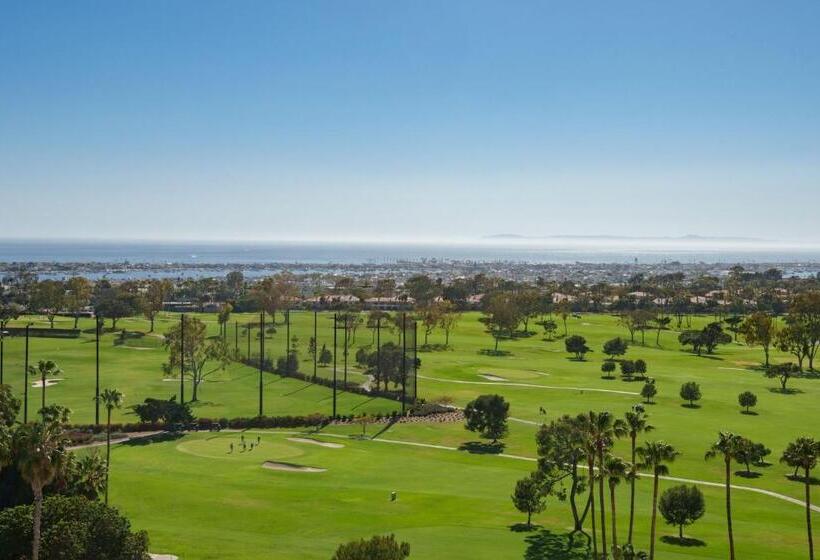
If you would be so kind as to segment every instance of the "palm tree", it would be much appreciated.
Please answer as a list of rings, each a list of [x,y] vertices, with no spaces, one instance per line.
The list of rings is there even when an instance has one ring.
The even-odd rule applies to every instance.
[[[38,375],[40,376],[41,388],[41,408],[45,410],[46,404],[46,397],[47,377],[59,375],[62,371],[56,363],[52,360],[39,360],[37,366],[29,366],[28,373],[33,376]]]
[[[625,421],[630,439],[631,445],[631,461],[633,468],[636,463],[636,458],[637,438],[640,433],[645,433],[654,430],[654,426],[648,424],[647,420],[648,416],[645,411],[642,405],[638,404],[625,414]],[[635,482],[637,475],[630,477],[630,506],[629,523],[627,543],[632,544],[634,521],[635,499]]]
[[[105,483],[105,503],[107,506],[109,499],[109,483],[110,461],[111,433],[111,416],[113,409],[120,408],[122,404],[123,394],[116,389],[104,389],[100,395],[100,400],[106,408],[107,414],[106,445],[106,460]]]
[[[605,452],[611,448],[615,438],[626,435],[627,429],[623,420],[617,419],[609,412],[596,413],[591,411],[583,416],[586,435],[594,454],[591,465],[594,469],[594,459],[597,458],[599,474],[603,471]],[[599,492],[598,500],[600,512],[602,557],[607,559],[608,553],[606,534],[606,520],[604,494],[604,476],[598,476]],[[590,492],[594,492],[594,486],[590,486]],[[591,476],[591,484],[595,480]]]
[[[106,464],[97,453],[86,455],[77,460],[72,454],[71,464],[68,469],[73,472],[71,489],[72,493],[83,496],[90,500],[96,500],[103,492],[105,488],[107,468]]]
[[[0,473],[4,467],[11,463],[12,457],[11,432],[7,426],[1,423],[0,424]]]
[[[811,484],[810,473],[817,466],[818,458],[820,455],[820,442],[808,437],[799,437],[794,441],[789,443],[780,460],[784,463],[790,466],[803,469],[804,474],[806,516],[807,529],[808,533],[809,560],[814,560],[811,518],[811,507],[810,488]]]
[[[730,560],[735,560],[733,533],[731,511],[731,465],[732,461],[735,457],[738,445],[742,438],[735,434],[728,432],[719,432],[719,436],[717,440],[706,453],[705,458],[710,459],[720,455],[723,457],[725,466],[725,486],[727,527],[729,543]]]
[[[64,433],[63,426],[59,420],[49,420],[40,422],[20,425],[16,430],[14,447],[17,457],[17,466],[23,479],[30,484],[34,497],[32,560],[38,560],[41,536],[42,511],[43,499],[43,488],[52,482],[63,470],[67,462],[65,448],[67,441]]]
[[[617,539],[616,520],[616,503],[615,490],[618,484],[620,484],[621,480],[628,477],[631,470],[631,464],[619,457],[610,456],[606,456],[602,471],[602,477],[607,476],[610,494],[611,521],[612,533],[612,546],[615,550],[618,545]]]
[[[668,475],[669,469],[666,463],[673,462],[680,453],[674,449],[672,445],[662,441],[650,441],[637,448],[637,454],[640,458],[639,468],[643,470],[651,469],[653,476],[653,487],[652,510],[650,541],[650,552],[649,559],[654,560],[656,526],[658,493],[659,487],[659,477]]]

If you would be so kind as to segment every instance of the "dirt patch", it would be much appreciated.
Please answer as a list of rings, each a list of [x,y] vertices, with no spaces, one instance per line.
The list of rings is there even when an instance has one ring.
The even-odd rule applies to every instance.
[[[507,379],[496,375],[490,374],[479,374],[479,376],[490,381],[495,381],[500,382],[507,381]]]
[[[50,387],[56,385],[64,379],[61,378],[55,378],[51,379],[47,379],[45,383],[45,387]],[[42,380],[37,380],[32,383],[32,388],[42,388],[43,384]]]
[[[262,468],[279,471],[289,472],[312,473],[317,473],[326,472],[328,469],[306,466],[289,463],[269,461],[267,461],[262,464]]]
[[[328,448],[332,448],[336,449],[345,447],[344,445],[336,443],[332,443],[319,441],[314,439],[306,438],[294,437],[290,437],[286,439],[292,442],[309,444],[316,445]]]

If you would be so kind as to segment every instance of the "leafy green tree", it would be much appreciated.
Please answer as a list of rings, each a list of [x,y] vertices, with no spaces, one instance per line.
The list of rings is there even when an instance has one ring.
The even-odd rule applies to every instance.
[[[168,280],[163,280],[151,279],[148,284],[145,292],[140,301],[140,309],[144,316],[150,323],[150,332],[154,331],[155,320],[157,316],[163,309],[165,301],[172,289],[172,283]]]
[[[739,463],[744,465],[746,470],[746,476],[751,475],[751,464],[759,465],[763,464],[766,457],[771,454],[771,450],[761,443],[756,443],[747,438],[741,437],[737,441],[734,455],[734,459]]]
[[[640,395],[644,400],[646,404],[651,404],[653,399],[657,393],[657,388],[654,379],[647,379],[641,389]]]
[[[634,363],[634,372],[642,377],[645,377],[647,370],[647,364],[645,360],[641,359],[637,359]]]
[[[554,337],[558,327],[557,323],[551,319],[547,319],[540,322],[540,324],[544,330],[546,339],[550,341],[554,340]]]
[[[744,318],[742,316],[734,315],[726,318],[724,321],[728,326],[728,330],[734,334],[735,341],[737,341],[737,337],[739,332],[741,332],[741,325],[744,321]]]
[[[507,433],[507,420],[509,413],[509,403],[500,395],[482,395],[466,405],[464,413],[466,421],[466,430],[477,432],[483,437],[490,439],[495,443]]]
[[[72,313],[74,320],[74,329],[78,329],[78,324],[81,313],[90,305],[92,293],[92,286],[89,280],[81,276],[75,276],[66,281],[65,288],[64,304],[67,310]]]
[[[651,441],[645,443],[637,449],[637,454],[640,459],[639,468],[642,470],[648,470],[652,472],[653,476],[653,487],[652,510],[650,537],[650,547],[649,560],[654,560],[656,528],[656,522],[658,506],[658,500],[659,480],[660,476],[666,476],[670,473],[667,463],[673,462],[680,453],[675,450],[673,446],[662,441]]]
[[[362,539],[357,541],[353,541],[339,546],[331,560],[403,560],[409,557],[410,553],[410,547],[408,543],[404,542],[400,543],[396,541],[394,535],[387,536],[375,536],[368,540]]]
[[[230,353],[226,342],[221,339],[206,340],[206,325],[198,318],[185,315],[182,320],[184,321],[184,340],[183,340],[181,324],[175,324],[165,335],[165,346],[168,351],[168,361],[163,367],[166,373],[172,375],[178,372],[180,364],[180,360],[184,358],[184,364],[183,374],[192,380],[192,401],[197,401],[199,388],[204,380],[230,363]],[[209,363],[214,366],[209,368]]]
[[[611,361],[620,356],[624,355],[627,351],[628,347],[628,342],[620,337],[616,337],[605,342],[603,346],[603,353],[607,355]]]
[[[778,379],[781,386],[781,392],[787,392],[787,384],[790,379],[800,373],[799,367],[792,363],[785,363],[770,366],[765,373],[765,377]]]
[[[587,353],[591,351],[589,347],[587,346],[585,338],[579,335],[571,335],[565,339],[565,346],[567,352],[575,355],[575,359],[579,361],[583,361]]]
[[[511,498],[515,507],[521,512],[527,514],[527,528],[531,529],[531,520],[532,514],[541,512],[545,509],[546,503],[539,484],[535,477],[529,476],[517,481],[513,494]]]
[[[611,361],[606,361],[601,364],[601,370],[605,375],[606,378],[613,378],[612,373],[616,370],[615,362]]]
[[[744,407],[746,413],[750,413],[750,408],[756,406],[757,402],[757,397],[753,392],[749,391],[744,391],[738,395],[738,402],[741,407]]]
[[[445,346],[449,348],[450,335],[461,319],[462,313],[458,312],[452,302],[446,301],[443,306],[440,314],[438,326],[445,332]]]
[[[82,496],[90,500],[96,500],[105,490],[107,469],[106,462],[96,452],[78,458],[73,454],[69,454],[64,475],[65,479],[65,488],[64,493],[67,495]]]
[[[620,368],[622,376],[628,380],[631,380],[635,372],[635,363],[630,360],[623,360],[620,364]]]
[[[65,297],[66,289],[62,282],[54,280],[43,280],[36,284],[33,291],[31,304],[33,308],[45,314],[50,324],[53,329],[56,316],[61,310],[65,302]]]
[[[111,416],[113,410],[121,408],[123,399],[123,394],[116,389],[105,388],[101,393],[99,399],[105,408],[107,413],[106,432],[106,461],[105,484],[105,503],[108,504],[109,492],[110,459],[111,437]]]
[[[780,461],[796,469],[802,469],[805,494],[806,519],[809,551],[809,559],[813,560],[814,556],[811,517],[812,516],[810,491],[811,483],[811,472],[817,465],[820,454],[820,442],[808,437],[800,437],[789,443],[782,456]]]
[[[728,432],[720,432],[717,440],[706,453],[705,458],[709,459],[717,457],[722,457],[724,461],[725,473],[725,496],[727,523],[727,528],[730,556],[730,560],[735,560],[731,505],[731,462],[736,459],[738,448],[742,438],[735,434]]]
[[[326,344],[323,344],[319,355],[318,362],[321,367],[326,367],[332,362],[333,358],[332,352],[326,347]]]
[[[694,382],[685,382],[680,389],[680,397],[684,400],[688,401],[688,407],[695,407],[694,403],[702,398],[700,387],[698,383]]]
[[[24,306],[14,302],[8,302],[0,301],[0,329],[5,329],[10,321],[15,320],[21,316],[25,311]]]
[[[648,416],[641,405],[634,405],[631,410],[626,412],[624,418],[629,438],[630,438],[631,460],[633,467],[637,468],[637,438],[640,434],[644,434],[654,430],[654,426],[648,423]],[[635,483],[637,477],[634,476],[629,478],[630,484],[630,505],[629,526],[627,542],[631,544],[633,535],[635,503]]]
[[[484,315],[481,320],[487,327],[489,332],[493,337],[495,342],[494,351],[497,354],[499,341],[504,336],[512,337],[515,330],[520,322],[520,318],[511,295],[503,292],[498,292],[487,297],[483,303],[483,307],[482,312]]]
[[[724,333],[720,324],[716,322],[712,322],[699,331],[688,330],[683,332],[679,335],[679,341],[682,346],[692,346],[697,355],[701,356],[704,351],[708,354],[712,354],[719,344],[729,344],[732,340],[731,336]]]
[[[683,528],[693,523],[702,517],[705,512],[705,500],[702,491],[696,486],[678,485],[664,491],[660,498],[659,509],[667,524],[677,526],[679,530],[679,539],[683,539]]]
[[[0,385],[0,425],[11,427],[15,422],[21,407],[21,400],[15,396],[10,385]]]
[[[776,342],[778,330],[776,320],[768,314],[761,312],[757,312],[748,316],[740,327],[740,331],[749,346],[761,346],[764,352],[764,364],[767,369],[769,366],[769,356],[771,346]]]

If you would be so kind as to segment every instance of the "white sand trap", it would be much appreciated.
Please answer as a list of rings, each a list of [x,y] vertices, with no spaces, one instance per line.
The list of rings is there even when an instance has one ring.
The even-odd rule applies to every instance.
[[[47,379],[45,383],[46,387],[54,386],[64,379],[60,378],[54,378],[52,379]],[[43,384],[42,380],[38,380],[32,383],[32,388],[42,388]]]
[[[297,443],[311,444],[329,448],[339,449],[344,447],[344,445],[336,443],[332,443],[319,441],[314,439],[306,438],[294,437],[290,437],[286,440]]]
[[[317,473],[326,472],[327,469],[314,467],[305,466],[288,463],[267,461],[262,464],[263,468],[279,471],[309,473]]]
[[[507,379],[502,377],[491,374],[479,374],[479,376],[490,381],[496,381],[498,382],[503,381],[507,381]]]
[[[166,554],[153,554],[149,553],[149,557],[153,560],[178,560],[178,557],[174,555]]]

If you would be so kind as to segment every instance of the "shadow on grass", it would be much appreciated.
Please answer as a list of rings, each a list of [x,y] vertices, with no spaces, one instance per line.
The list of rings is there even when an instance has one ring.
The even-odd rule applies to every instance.
[[[706,546],[706,542],[699,539],[688,537],[681,537],[665,535],[666,536],[662,536],[660,540],[665,543],[671,545],[685,547],[702,547]]]
[[[481,355],[491,356],[496,357],[505,357],[513,355],[511,352],[503,350],[486,349],[482,349],[477,352]]]
[[[591,555],[589,541],[583,534],[557,534],[543,528],[535,534],[526,537],[527,549],[524,556],[524,560],[588,560]]]
[[[805,485],[806,479],[803,475],[787,475],[786,478],[791,481],[800,483]],[[814,486],[815,485],[820,485],[820,479],[813,477],[809,477],[809,484]]]
[[[802,390],[794,388],[788,388],[784,389],[779,387],[770,387],[769,390],[770,392],[780,394],[787,395],[802,394],[803,392]]]
[[[517,524],[510,525],[509,528],[511,532],[520,533],[532,532],[537,530],[541,527],[535,524],[529,525],[526,523],[515,523]]]
[[[489,443],[486,442],[470,441],[459,446],[459,450],[468,452],[472,454],[498,454],[504,451],[505,444],[501,442]]]
[[[736,471],[734,474],[739,477],[749,479],[755,479],[761,477],[762,473],[754,471]]]
[[[725,359],[721,357],[712,355],[708,355],[704,354],[699,356],[696,354],[690,354],[690,356],[697,358],[718,361],[725,361]]]
[[[152,444],[178,440],[184,436],[184,434],[179,432],[163,432],[155,435],[133,439],[121,443],[120,445],[127,446],[144,446]]]
[[[690,403],[684,403],[680,405],[682,406],[680,407],[691,409],[700,409],[702,405]]]
[[[758,416],[758,413],[754,411],[748,410],[750,411],[744,410],[743,411],[742,409],[741,414],[749,416]]]

